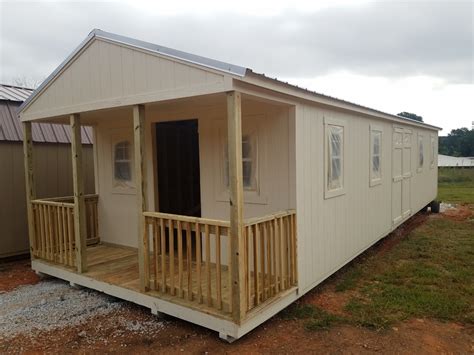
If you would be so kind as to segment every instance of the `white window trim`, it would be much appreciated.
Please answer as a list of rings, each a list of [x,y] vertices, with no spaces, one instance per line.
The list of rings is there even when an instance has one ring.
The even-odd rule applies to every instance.
[[[437,150],[436,139],[436,135],[432,134],[430,137],[430,152],[431,150],[430,157],[431,161],[430,162],[430,168],[432,169],[435,167],[436,163],[435,164]]]
[[[264,205],[268,204],[268,198],[263,189],[262,182],[264,180],[261,175],[265,172],[267,163],[266,154],[266,146],[262,132],[260,121],[265,117],[262,115],[242,116],[242,135],[251,133],[256,135],[256,152],[255,156],[256,164],[256,168],[255,175],[256,185],[254,189],[244,189],[244,203],[249,204],[257,204]],[[215,175],[218,179],[214,184],[215,197],[217,202],[229,202],[229,190],[225,183],[224,151],[227,138],[227,134],[226,125],[224,120],[216,120],[214,126],[214,135],[218,143],[217,154],[214,159],[217,163],[216,169],[219,173]]]
[[[369,177],[370,181],[369,182],[369,186],[372,187],[382,184],[383,175],[383,171],[384,171],[382,162],[383,158],[383,143],[384,139],[383,128],[380,126],[370,124],[369,129]],[[372,132],[380,132],[380,138],[379,157],[380,177],[374,177],[373,174],[372,163],[373,165],[373,149]]]
[[[122,131],[111,134],[110,139],[110,149],[111,163],[110,167],[111,181],[111,192],[115,194],[135,194],[136,192],[135,180],[134,149],[134,144],[132,135],[125,132],[121,130]],[[131,180],[127,182],[125,181],[119,181],[115,179],[115,145],[124,141],[128,141],[130,145],[130,158]]]
[[[419,133],[418,132],[417,139],[417,154],[418,152],[417,159],[417,173],[421,173],[425,164],[425,151],[424,147],[425,145],[423,139],[423,134]],[[420,141],[422,144],[423,163],[420,167]]]
[[[347,137],[348,133],[347,131],[346,122],[343,120],[324,116],[324,167],[323,171],[324,175],[324,198],[327,199],[332,198],[346,194],[346,164],[345,162],[347,158]],[[342,176],[342,187],[337,189],[329,189],[328,186],[329,179],[328,175],[329,171],[329,135],[328,137],[329,130],[329,126],[340,126],[343,128],[342,151],[341,165],[342,171],[341,178]]]

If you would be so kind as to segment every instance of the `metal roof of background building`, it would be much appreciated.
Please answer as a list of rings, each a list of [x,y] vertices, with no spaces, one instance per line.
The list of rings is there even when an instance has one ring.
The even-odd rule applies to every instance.
[[[26,100],[31,94],[34,90],[32,89],[16,86],[10,85],[0,84],[0,100],[5,100],[22,102]]]
[[[0,141],[17,142],[23,141],[23,128],[18,113],[20,105],[30,96],[33,91],[32,89],[9,85],[0,84]],[[32,123],[32,133],[33,141],[37,143],[62,143],[69,144],[71,141],[71,134],[70,127],[66,125],[46,123]],[[82,144],[92,144],[93,140],[91,127],[82,126]]]

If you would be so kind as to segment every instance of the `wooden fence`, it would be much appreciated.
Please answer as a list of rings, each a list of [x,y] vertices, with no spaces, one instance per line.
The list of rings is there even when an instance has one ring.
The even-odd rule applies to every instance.
[[[73,267],[75,264],[74,205],[72,202],[72,197],[61,197],[59,198],[40,199],[32,201],[33,209],[33,225],[35,229],[34,234],[33,255],[38,258]],[[87,195],[85,198],[86,220],[86,240],[88,244],[99,243],[97,208],[98,195]]]
[[[231,255],[229,229],[230,225],[229,221],[214,220],[153,212],[144,212],[146,231],[144,238],[145,262],[149,272],[148,284],[151,290],[163,293],[210,307],[228,313],[232,313]],[[295,286],[297,281],[296,252],[296,212],[292,210],[247,220],[244,224],[244,239],[245,253],[243,261],[245,265],[245,286],[246,302],[248,311],[281,292]]]

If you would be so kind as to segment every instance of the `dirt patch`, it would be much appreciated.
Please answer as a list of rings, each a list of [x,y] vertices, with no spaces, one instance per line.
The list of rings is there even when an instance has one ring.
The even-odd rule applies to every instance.
[[[456,208],[446,209],[442,214],[441,212],[442,217],[443,217],[456,221],[464,221],[474,216],[474,211],[471,206],[461,204],[456,206]]]
[[[131,306],[109,315],[97,317],[77,327],[70,327],[50,332],[45,332],[32,339],[19,336],[0,345],[0,352],[38,352],[59,353],[80,351],[94,352],[163,353],[306,353],[314,351],[336,353],[385,352],[394,353],[468,353],[474,351],[474,329],[453,323],[443,323],[427,320],[412,320],[398,325],[387,331],[379,332],[351,326],[338,326],[322,332],[311,332],[305,329],[302,321],[285,321],[276,317],[270,320],[243,338],[230,345],[219,340],[216,333],[172,318],[164,322],[164,326],[158,329],[151,328],[141,332],[128,329],[124,324],[135,324],[157,321],[154,317],[142,308]]]
[[[310,295],[302,302],[312,304],[321,308],[328,312],[341,316],[348,315],[344,308],[347,303],[355,294],[352,292],[336,292],[332,290],[325,290],[325,291],[314,295]]]
[[[14,289],[22,285],[34,284],[38,283],[40,279],[31,268],[31,264],[29,259],[25,259],[21,260],[12,261],[4,262],[0,262],[0,293],[9,291]]]

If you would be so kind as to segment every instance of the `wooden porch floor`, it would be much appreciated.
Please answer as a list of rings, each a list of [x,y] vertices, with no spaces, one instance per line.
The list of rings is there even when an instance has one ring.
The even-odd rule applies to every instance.
[[[125,247],[101,244],[99,245],[91,246],[87,248],[87,260],[88,270],[84,275],[94,279],[100,281],[135,291],[140,293],[140,285],[138,265],[138,253],[136,249]],[[192,285],[193,301],[188,300],[187,293],[188,286],[186,268],[184,268],[182,286],[183,294],[180,298],[178,288],[175,296],[152,290],[146,293],[150,295],[215,315],[226,318],[231,318],[228,310],[229,306],[228,291],[228,271],[226,265],[221,268],[221,277],[223,290],[222,295],[222,310],[216,309],[216,295],[212,294],[212,302],[214,307],[208,306],[205,299],[207,290],[207,284],[204,277],[201,286],[203,298],[201,304],[197,299],[197,283],[193,280]],[[210,280],[215,280],[216,268],[215,264],[211,264],[210,271],[213,276]],[[178,287],[178,267],[176,263],[174,270],[175,270],[175,287]],[[171,288],[169,277],[166,281],[167,289]],[[214,283],[211,287],[213,293],[216,291]],[[166,260],[167,270],[169,270],[169,260]],[[161,272],[158,275],[158,281],[161,281]],[[195,269],[195,264],[193,261],[193,269]],[[204,264],[202,267],[204,272]]]

